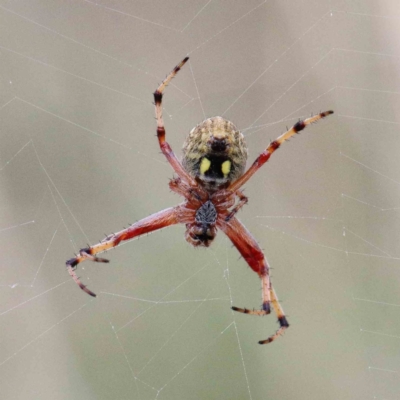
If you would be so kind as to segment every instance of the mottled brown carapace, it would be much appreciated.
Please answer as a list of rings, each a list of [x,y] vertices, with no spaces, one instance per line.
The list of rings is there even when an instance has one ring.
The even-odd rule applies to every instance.
[[[165,138],[165,130],[162,112],[162,103],[163,93],[167,85],[187,61],[188,57],[174,68],[154,93],[157,133],[160,149],[175,172],[175,177],[170,181],[169,188],[184,198],[182,203],[149,216],[133,224],[128,228],[106,237],[99,243],[80,250],[78,255],[66,262],[69,273],[82,290],[92,296],[97,296],[83,284],[75,273],[76,266],[83,261],[107,262],[109,261],[96,255],[116,246],[121,242],[174,224],[186,224],[185,239],[194,246],[208,247],[216,236],[218,228],[225,233],[251,268],[260,277],[262,292],[262,306],[260,310],[232,307],[233,310],[252,315],[265,315],[271,313],[271,305],[278,318],[279,328],[274,334],[258,343],[263,344],[271,342],[283,333],[289,326],[270,279],[267,260],[253,236],[237,218],[236,213],[249,201],[240,189],[280,146],[284,142],[310,124],[330,115],[333,111],[324,112],[296,123],[293,127],[273,141],[256,159],[246,172],[245,168],[248,154],[246,144],[242,134],[233,123],[221,117],[215,117],[207,119],[192,129],[184,143],[182,161],[178,160]]]

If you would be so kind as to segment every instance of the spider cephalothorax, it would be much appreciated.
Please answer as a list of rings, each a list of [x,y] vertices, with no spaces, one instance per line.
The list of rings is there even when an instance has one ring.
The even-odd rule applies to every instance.
[[[235,215],[248,201],[240,189],[285,141],[311,124],[333,113],[333,111],[323,112],[313,117],[300,121],[270,144],[256,159],[246,172],[247,148],[243,136],[231,122],[221,117],[215,117],[207,119],[193,129],[184,143],[182,164],[176,157],[165,138],[165,131],[162,113],[162,100],[164,89],[188,59],[188,56],[171,72],[154,93],[157,123],[157,135],[160,147],[176,175],[170,182],[170,189],[185,198],[182,203],[149,216],[133,224],[128,228],[114,234],[109,235],[99,243],[80,250],[79,254],[66,262],[69,273],[82,290],[92,296],[97,296],[82,283],[75,272],[76,265],[87,259],[98,262],[109,262],[95,255],[116,246],[121,242],[169,226],[180,223],[186,225],[185,239],[192,245],[208,247],[215,237],[218,228],[225,233],[251,268],[257,273],[261,281],[262,297],[262,306],[260,310],[232,307],[233,310],[254,315],[265,315],[270,313],[272,306],[278,318],[279,329],[267,339],[259,341],[260,344],[270,343],[284,332],[289,326],[270,279],[269,266],[257,242]]]
[[[214,204],[211,200],[207,200],[198,208],[195,214],[195,223],[189,223],[186,225],[187,231],[186,229],[185,237],[188,242],[194,246],[201,246],[208,247],[214,239],[216,235],[216,224],[218,212]]]

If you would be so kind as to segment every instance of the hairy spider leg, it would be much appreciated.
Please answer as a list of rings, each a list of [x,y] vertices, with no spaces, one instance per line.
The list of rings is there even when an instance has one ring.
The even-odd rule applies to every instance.
[[[287,140],[291,137],[300,132],[304,129],[309,125],[318,121],[328,116],[329,115],[333,114],[333,111],[328,111],[322,112],[315,116],[299,121],[291,128],[272,142],[270,144],[257,158],[249,169],[239,178],[228,187],[229,190],[235,192],[248,181],[257,170],[268,161],[273,152],[279,148],[281,144]]]
[[[229,238],[249,265],[260,277],[262,286],[262,310],[251,310],[244,308],[232,307],[232,310],[247,314],[263,316],[270,313],[270,303],[277,315],[280,326],[276,333],[265,340],[259,341],[259,344],[266,344],[271,342],[281,335],[289,326],[282,308],[277,297],[276,293],[271,284],[269,274],[269,266],[263,253],[253,236],[237,218],[233,217],[228,221],[221,218],[217,221],[217,225]]]
[[[236,311],[242,312],[247,314],[260,315],[265,315],[270,313],[271,292],[271,285],[269,275],[269,266],[262,251],[251,234],[241,222],[237,218],[233,217],[228,221],[219,217],[217,221],[217,225],[229,238],[249,265],[260,277],[262,286],[262,310],[256,310],[243,309],[235,307],[231,307]]]
[[[276,293],[273,287],[271,285],[271,303],[278,318],[278,322],[280,326],[279,328],[274,335],[271,335],[268,339],[264,340],[261,340],[257,343],[261,344],[265,344],[270,343],[280,336],[283,335],[284,331],[289,327],[289,323],[287,321],[286,317],[277,297]]]
[[[83,284],[75,272],[75,267],[80,263],[86,259],[97,262],[110,262],[106,259],[97,257],[95,255],[117,246],[119,243],[162,228],[176,224],[180,222],[180,213],[182,215],[181,206],[178,206],[166,209],[151,215],[133,224],[128,228],[114,234],[109,235],[99,243],[89,247],[81,249],[79,253],[76,257],[69,260],[66,263],[67,268],[70,275],[83,291],[96,298],[96,295]]]
[[[185,63],[188,61],[189,57],[186,57],[180,62],[164,80],[157,89],[154,93],[155,111],[157,122],[157,135],[161,151],[165,156],[172,167],[179,177],[185,180],[192,186],[197,186],[196,182],[184,169],[181,163],[177,158],[172,150],[170,146],[165,139],[166,134],[165,129],[163,118],[162,107],[162,99],[164,90],[166,87],[175,76]]]
[[[93,297],[97,296],[83,284],[75,272],[75,267],[81,262],[87,259],[92,261],[109,263],[107,259],[96,257],[95,254],[105,251],[116,246],[121,242],[161,228],[175,224],[184,222],[185,218],[190,220],[190,211],[186,209],[186,213],[182,212],[182,207],[178,206],[152,215],[115,234],[107,236],[104,240],[97,244],[80,250],[79,254],[66,262],[69,274],[80,287],[80,288]],[[198,188],[197,182],[185,171],[180,162],[176,157],[170,146],[165,140],[165,130],[162,113],[162,101],[163,91],[182,66],[190,59],[187,57],[180,62],[164,80],[154,93],[156,120],[157,118],[157,136],[161,150],[178,176],[177,180],[173,183],[171,189],[188,198],[200,196],[191,187]]]

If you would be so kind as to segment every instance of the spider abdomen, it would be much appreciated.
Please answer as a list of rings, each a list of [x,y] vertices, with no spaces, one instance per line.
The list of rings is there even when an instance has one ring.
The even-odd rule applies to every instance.
[[[233,123],[221,117],[213,117],[206,120],[192,129],[183,145],[183,155],[182,164],[186,171],[192,176],[198,180],[207,191],[213,192],[225,186],[240,177],[244,172],[247,159],[247,147],[242,134]]]

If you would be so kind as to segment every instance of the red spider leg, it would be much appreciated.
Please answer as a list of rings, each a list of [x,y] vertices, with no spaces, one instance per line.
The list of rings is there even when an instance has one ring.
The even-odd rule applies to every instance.
[[[333,114],[333,111],[327,111],[319,114],[313,117],[308,118],[304,120],[299,121],[291,128],[286,132],[280,136],[267,147],[257,158],[249,169],[245,173],[228,187],[229,190],[235,192],[248,181],[251,177],[264,163],[268,161],[273,152],[279,148],[282,143],[289,139],[289,138],[303,130],[307,126],[329,115]]]
[[[175,76],[184,64],[188,61],[189,57],[187,57],[181,61],[164,80],[157,89],[154,93],[155,108],[155,112],[157,121],[157,135],[159,142],[161,150],[174,170],[178,175],[180,177],[186,181],[192,186],[196,187],[197,185],[196,181],[185,171],[182,165],[175,155],[170,146],[165,139],[165,128],[163,119],[162,106],[162,101],[163,93],[166,87]]]
[[[232,307],[235,311],[257,315],[265,315],[270,313],[270,304],[271,300],[270,289],[271,287],[269,275],[269,266],[262,251],[256,241],[247,229],[239,220],[234,217],[232,217],[228,222],[224,216],[220,216],[217,220],[217,227],[221,229],[229,238],[254,272],[258,274],[261,280],[262,288],[262,298],[263,302],[261,310],[251,310]]]
[[[283,333],[289,326],[281,306],[274,290],[271,285],[269,275],[269,267],[264,255],[261,250],[256,241],[250,233],[241,222],[234,217],[227,221],[222,217],[217,219],[217,225],[229,238],[249,265],[261,278],[262,286],[262,297],[263,301],[262,310],[251,310],[234,307],[232,309],[239,312],[255,315],[265,315],[270,313],[270,303],[271,303],[277,316],[280,327],[275,334],[264,340],[258,342],[262,344],[270,343]]]
[[[128,240],[153,231],[182,222],[185,222],[185,207],[179,204],[178,206],[160,211],[133,224],[130,227],[119,232],[108,236],[97,244],[80,250],[79,254],[74,258],[67,261],[66,264],[69,273],[74,280],[80,287],[84,291],[95,298],[97,296],[85,286],[79,279],[74,270],[78,264],[87,259],[98,262],[110,262],[106,259],[94,256],[98,253],[103,252],[117,246],[120,242]]]

